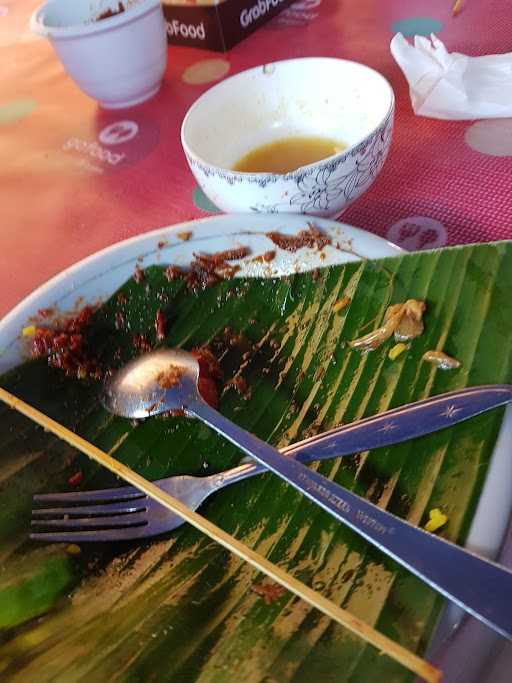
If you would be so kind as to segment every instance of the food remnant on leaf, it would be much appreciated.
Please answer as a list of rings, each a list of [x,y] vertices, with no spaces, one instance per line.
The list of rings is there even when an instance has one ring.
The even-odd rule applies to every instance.
[[[226,382],[225,387],[227,389],[232,388],[245,400],[249,400],[251,396],[251,390],[246,380],[240,375],[236,375]]]
[[[348,342],[349,346],[355,349],[359,349],[366,352],[375,350],[391,337],[400,321],[401,315],[401,311],[398,311],[389,317],[382,326],[358,339]]]
[[[310,224],[308,228],[299,232],[297,235],[289,235],[274,231],[265,234],[266,236],[280,248],[293,253],[303,247],[316,248],[320,250],[326,246],[331,244],[331,239],[324,234],[321,230]]]
[[[198,360],[200,371],[206,372],[214,379],[221,380],[223,376],[222,370],[217,359],[210,349],[206,346],[192,349],[191,354]]]
[[[402,304],[395,304],[388,307],[384,315],[383,325],[370,333],[348,343],[350,347],[367,352],[377,349],[381,345],[394,334],[397,341],[402,341],[413,338],[423,332],[422,314],[425,309],[424,302],[412,299]],[[397,332],[401,328],[401,332],[397,336]]]
[[[192,231],[182,231],[177,233],[177,238],[183,241],[189,241],[193,234]]]
[[[409,348],[406,344],[402,343],[398,343],[389,350],[388,356],[391,360],[395,360],[396,359],[405,351]]]
[[[217,381],[222,381],[223,374],[217,359],[207,346],[193,349],[191,353],[198,360],[199,368],[198,391],[205,401],[215,409],[218,405],[218,396]]]
[[[132,338],[132,343],[135,349],[143,353],[152,350],[152,346],[149,340],[146,335],[142,334],[134,334]]]
[[[114,324],[116,329],[123,329],[125,325],[125,317],[123,313],[124,312],[118,311],[115,314],[115,320]]]
[[[426,307],[425,302],[413,299],[409,299],[404,305],[402,312],[402,318],[394,334],[396,342],[411,340],[421,335],[424,330],[424,326],[422,317]]]
[[[250,252],[249,247],[242,246],[237,248],[211,254],[194,254],[194,260],[190,263],[190,267],[186,269],[171,265],[165,270],[165,276],[168,281],[183,279],[186,283],[188,288],[192,290],[205,289],[214,285],[222,280],[233,276],[240,270],[240,266],[227,263],[227,261],[239,260],[247,256]]]
[[[439,508],[435,508],[429,511],[429,521],[424,525],[425,530],[432,533],[436,531],[446,524],[448,520],[448,516],[443,513]]]
[[[180,408],[172,409],[168,411],[168,415],[172,417],[184,417],[186,416],[186,412],[184,408]]]
[[[269,605],[281,598],[285,594],[289,591],[279,584],[275,583],[268,583],[266,584],[262,583],[260,584],[256,584],[251,587],[251,590],[264,599],[265,604]]]
[[[78,471],[68,479],[68,484],[73,487],[75,487],[79,486],[83,479],[83,475],[82,471]]]
[[[337,313],[345,308],[351,303],[351,299],[347,296],[343,296],[342,298],[335,302],[332,309],[333,313]]]
[[[154,326],[155,324],[156,338],[157,341],[162,341],[166,335],[167,321],[166,317],[159,307],[156,312],[156,316]]]
[[[453,358],[441,351],[433,350],[429,350],[422,356],[423,360],[430,363],[443,370],[458,369],[461,365],[460,361]]]
[[[79,314],[58,323],[55,328],[40,327],[36,325],[36,330],[33,338],[31,351],[34,358],[47,357],[49,366],[64,370],[67,376],[76,377],[80,379],[88,378],[99,379],[104,375],[97,361],[91,354],[87,344],[87,333],[91,324],[95,308],[91,306],[85,306]]]
[[[184,278],[186,272],[180,268],[176,266],[170,265],[165,270],[164,274],[167,280],[171,281]]]

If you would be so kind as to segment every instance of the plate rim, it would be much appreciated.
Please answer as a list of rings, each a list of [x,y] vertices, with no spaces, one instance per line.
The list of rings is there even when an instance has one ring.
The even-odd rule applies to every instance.
[[[236,234],[263,234],[269,230],[241,230],[237,225],[240,220],[250,224],[274,222],[282,223],[285,228],[305,228],[310,222],[325,230],[331,231],[335,229],[348,232],[349,238],[364,239],[379,250],[378,258],[408,253],[405,250],[386,239],[357,227],[329,219],[296,214],[219,214],[219,215],[186,221],[157,228],[113,243],[73,263],[46,280],[25,296],[0,320],[0,373],[11,369],[4,366],[3,360],[6,353],[19,337],[22,328],[31,315],[35,315],[38,309],[56,304],[49,299],[52,292],[71,280],[86,276],[90,272],[89,281],[100,274],[100,268],[119,253],[134,251],[140,246],[141,251],[129,259],[135,262],[141,257],[144,244],[151,244],[153,248],[143,256],[157,252],[156,244],[160,240],[177,236],[172,246],[184,243],[177,237],[178,233],[197,229],[208,234],[200,236],[208,239]],[[215,234],[208,232],[211,226],[218,227],[220,232]],[[77,285],[73,284],[71,288],[83,286],[86,282],[82,279]],[[4,335],[10,336],[10,340],[3,341]],[[43,300],[43,304],[35,302]]]

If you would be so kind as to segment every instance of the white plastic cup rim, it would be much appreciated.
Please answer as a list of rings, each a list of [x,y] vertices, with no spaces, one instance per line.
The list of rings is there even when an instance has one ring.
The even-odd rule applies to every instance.
[[[124,12],[115,15],[104,19],[100,21],[94,21],[92,16],[90,22],[67,26],[56,26],[47,24],[46,19],[47,9],[51,6],[59,4],[63,0],[51,0],[35,10],[30,19],[30,29],[33,33],[50,39],[71,38],[95,34],[111,30],[138,19],[140,17],[157,7],[161,4],[160,0],[139,0],[135,3],[126,5]]]

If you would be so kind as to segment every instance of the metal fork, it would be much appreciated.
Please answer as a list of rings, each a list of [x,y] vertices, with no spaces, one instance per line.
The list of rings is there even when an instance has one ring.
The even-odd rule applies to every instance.
[[[397,443],[447,427],[485,411],[512,401],[512,387],[505,385],[492,385],[459,390],[404,406],[348,425],[339,427],[282,449],[282,453],[296,458],[304,463],[337,457]],[[32,526],[46,530],[31,533],[30,537],[37,540],[69,542],[130,540],[149,537],[173,530],[183,523],[182,518],[163,507],[132,486],[94,491],[35,495],[34,502],[44,506],[33,509]],[[178,476],[157,480],[156,484],[195,511],[208,496],[226,486],[266,471],[264,467],[250,461],[232,469],[206,477]]]

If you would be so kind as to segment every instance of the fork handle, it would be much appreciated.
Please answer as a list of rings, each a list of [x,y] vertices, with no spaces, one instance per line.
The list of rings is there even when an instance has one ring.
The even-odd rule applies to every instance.
[[[275,449],[253,435],[242,429],[201,400],[193,400],[186,405],[187,412],[197,417],[283,479],[338,520],[344,523],[423,580],[429,585],[504,636],[512,640],[512,571],[478,556],[456,545],[416,527],[384,510],[308,468],[293,458],[285,458]]]
[[[284,448],[281,452],[304,463],[338,457],[398,443],[441,430],[512,401],[512,385],[483,385],[454,391],[402,406],[384,413],[357,421],[349,425],[343,425]],[[259,463],[251,462],[239,466],[219,475],[219,488],[226,485],[263,473],[267,468]]]

